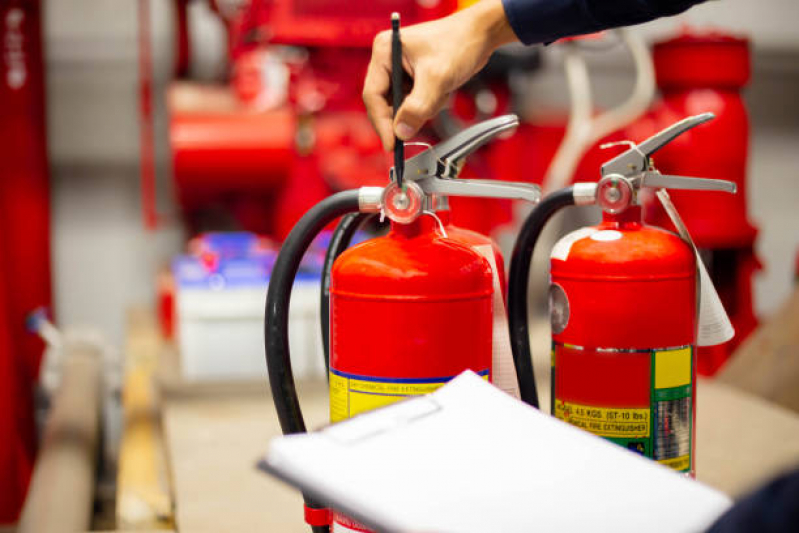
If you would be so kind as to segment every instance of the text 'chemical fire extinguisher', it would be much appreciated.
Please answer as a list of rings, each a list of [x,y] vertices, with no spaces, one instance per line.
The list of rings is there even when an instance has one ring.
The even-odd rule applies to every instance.
[[[734,182],[659,174],[650,156],[684,132],[713,118],[711,113],[685,118],[639,144],[623,142],[629,148],[603,165],[598,183],[579,183],[545,197],[523,225],[514,249],[510,270],[509,317],[515,365],[523,401],[538,406],[538,400],[532,368],[527,319],[527,275],[535,242],[547,221],[555,212],[569,205],[599,205],[604,215],[600,225],[580,229],[562,238],[552,249],[550,271],[550,315],[552,326],[551,377],[551,409],[554,416],[688,474],[694,473],[695,413],[695,347],[702,342],[698,284],[701,277],[703,294],[713,295],[713,289],[687,233],[682,236],[642,223],[640,191],[645,188],[736,192]],[[714,330],[727,332],[717,338],[721,342],[733,329],[721,327]]]
[[[446,196],[518,199],[538,203],[541,190],[533,184],[457,178],[465,159],[481,145],[519,125],[517,116],[508,115],[481,122],[405,161],[403,186],[397,185],[393,170],[387,187],[369,187],[338,193],[317,204],[300,220],[285,241],[273,269],[266,300],[265,341],[267,365],[273,398],[284,434],[306,431],[292,375],[287,326],[291,288],[303,254],[314,238],[327,224],[344,215],[342,235],[334,235],[332,246],[340,255],[329,262],[329,279],[323,282],[329,303],[329,366],[331,421],[337,421],[409,396],[430,392],[468,368],[494,382],[497,346],[505,346],[507,361],[503,371],[515,380],[508,331],[504,321],[504,272],[489,239],[471,237],[449,223]],[[391,221],[390,233],[344,250],[362,214],[379,214]],[[346,520],[335,514],[328,516],[319,503],[306,496],[306,516],[313,527],[325,527],[325,521]],[[503,322],[496,322],[501,310]]]

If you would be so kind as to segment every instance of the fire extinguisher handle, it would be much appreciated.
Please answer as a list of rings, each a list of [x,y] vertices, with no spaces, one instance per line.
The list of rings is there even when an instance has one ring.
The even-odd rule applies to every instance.
[[[601,170],[602,175],[618,174],[629,177],[648,171],[650,164],[649,158],[657,151],[683,133],[714,118],[714,113],[703,113],[698,115],[688,117],[675,123],[638,144],[632,143],[629,149],[602,165]]]
[[[432,195],[491,198],[513,199],[522,200],[538,204],[541,198],[541,191],[540,186],[524,182],[509,182],[481,179],[449,179],[434,177],[428,177],[416,182],[426,194]]]
[[[641,182],[642,187],[673,189],[694,190],[717,191],[732,193],[736,193],[737,189],[736,183],[726,180],[665,175],[655,171],[648,171],[643,174]]]
[[[456,165],[477,149],[501,133],[514,129],[519,125],[519,117],[513,114],[508,114],[480,122],[464,130],[445,141],[438,144],[435,148],[436,155],[452,164]]]
[[[460,170],[462,161],[477,149],[482,146],[501,133],[517,128],[520,119],[515,115],[510,114],[493,118],[474,125],[406,160],[404,176],[411,181],[435,176],[447,178],[456,178]],[[391,174],[393,177],[395,171],[392,166]]]

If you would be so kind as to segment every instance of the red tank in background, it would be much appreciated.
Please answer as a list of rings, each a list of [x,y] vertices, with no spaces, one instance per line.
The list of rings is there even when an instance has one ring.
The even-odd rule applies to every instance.
[[[750,79],[749,40],[716,31],[702,32],[686,29],[677,37],[657,43],[653,49],[657,83],[662,97],[653,107],[650,113],[626,129],[626,138],[638,141],[683,117],[701,112],[713,112],[717,117],[705,127],[689,131],[657,153],[654,158],[656,166],[664,173],[730,180],[736,183],[738,190],[736,195],[713,192],[703,195],[693,195],[689,192],[674,191],[671,196],[702,255],[716,288],[736,330],[735,338],[719,346],[698,348],[698,371],[704,375],[713,375],[719,370],[735,349],[757,325],[752,298],[752,275],[762,267],[754,252],[757,230],[748,218],[746,177],[749,147],[749,120],[741,92]],[[673,228],[657,200],[647,203],[646,221],[656,225]]]

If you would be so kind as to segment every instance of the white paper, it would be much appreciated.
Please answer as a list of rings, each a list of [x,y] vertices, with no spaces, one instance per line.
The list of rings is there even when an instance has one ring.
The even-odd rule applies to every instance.
[[[374,529],[389,532],[469,533],[473,532],[594,531],[674,533],[703,531],[732,504],[727,496],[621,447],[566,424],[508,396],[470,371],[463,373],[436,392],[371,411],[313,433],[275,438],[261,466],[312,496]]]
[[[698,268],[700,287],[700,296],[697,341],[697,346],[715,346],[731,340],[734,336],[735,332],[730,320],[696,247],[685,225],[665,189],[659,189],[656,194],[669,217],[683,239],[690,244],[695,253]]]
[[[475,251],[481,255],[489,262],[493,275],[493,284],[494,292],[492,306],[493,315],[492,336],[492,382],[502,390],[518,399],[520,398],[520,393],[515,366],[512,355],[508,320],[499,275],[504,276],[504,272],[498,272],[493,246],[489,245],[473,246]]]

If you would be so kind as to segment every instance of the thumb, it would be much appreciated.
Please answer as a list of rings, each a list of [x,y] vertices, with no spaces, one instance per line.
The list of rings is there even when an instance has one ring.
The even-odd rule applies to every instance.
[[[445,102],[446,96],[441,89],[441,84],[436,81],[435,77],[417,71],[417,75],[411,92],[400,107],[394,120],[394,131],[399,139],[408,140],[417,134],[427,120],[433,118]]]

